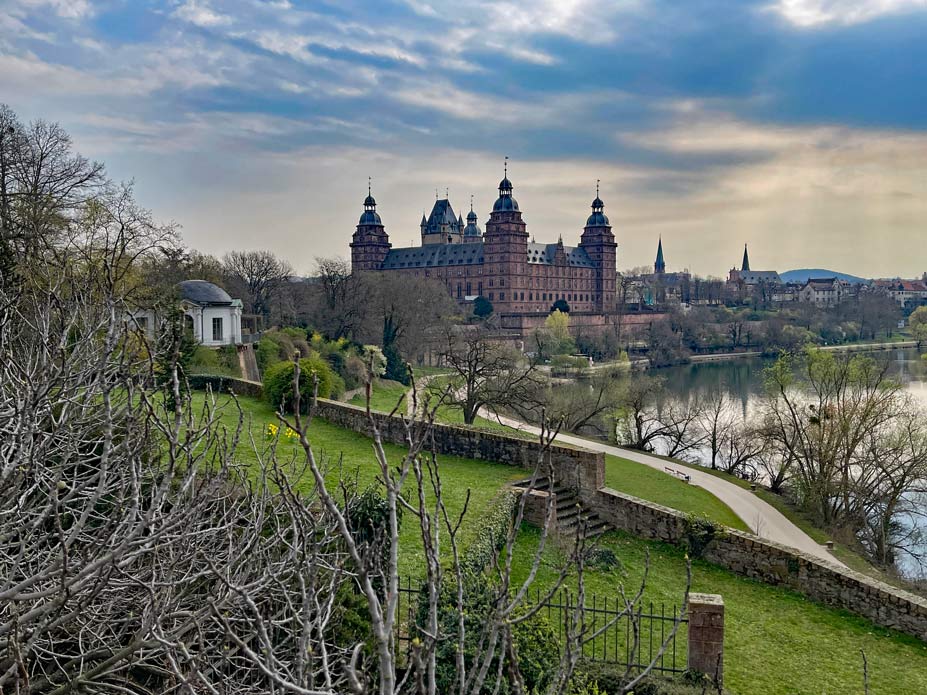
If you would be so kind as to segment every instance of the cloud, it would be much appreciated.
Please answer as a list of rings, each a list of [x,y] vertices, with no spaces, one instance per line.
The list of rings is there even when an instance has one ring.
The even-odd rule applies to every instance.
[[[14,9],[17,4],[24,9],[31,10],[50,8],[54,13],[60,17],[73,20],[87,17],[93,14],[93,7],[90,0],[11,0]]]
[[[772,9],[797,27],[807,28],[830,24],[850,25],[866,22],[881,16],[910,11],[927,10],[927,0],[779,0],[768,8]]]
[[[186,0],[172,13],[178,18],[200,27],[211,28],[222,26],[230,24],[232,20],[229,16],[218,13],[211,8],[205,0]]]

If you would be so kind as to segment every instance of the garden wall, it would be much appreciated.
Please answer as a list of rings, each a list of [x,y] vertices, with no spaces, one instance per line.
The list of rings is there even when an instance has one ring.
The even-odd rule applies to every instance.
[[[188,375],[188,382],[191,388],[197,390],[205,390],[208,386],[215,393],[226,393],[231,392],[236,395],[257,398],[263,398],[263,383],[225,376],[209,375]]]
[[[436,453],[496,462],[519,467],[532,471],[537,464],[541,449],[540,442],[536,440],[435,423],[432,433]],[[552,445],[549,449],[557,484],[579,489],[597,489],[604,484],[604,454],[583,449]],[[366,409],[330,400],[319,399],[315,414],[325,420],[341,427],[370,436],[372,432]],[[374,413],[383,440],[400,446],[407,445],[405,425],[400,417]]]
[[[822,604],[843,609],[865,617],[878,625],[900,631],[927,641],[927,600],[852,570],[828,564],[814,557],[782,545],[731,529],[725,529],[707,545],[701,556],[706,560],[736,573],[771,585],[786,587]],[[677,511],[602,487],[588,500],[598,514],[615,527],[643,538],[678,544],[686,542],[690,526],[685,515]]]

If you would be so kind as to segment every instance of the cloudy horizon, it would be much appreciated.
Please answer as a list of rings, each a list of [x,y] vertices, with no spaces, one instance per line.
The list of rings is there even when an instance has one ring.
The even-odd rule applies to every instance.
[[[577,244],[598,180],[619,245],[619,269],[651,264],[662,236],[668,269],[720,276],[739,263],[745,242],[755,269],[825,268],[869,277],[920,276],[927,268],[927,0],[620,1],[554,0],[361,1],[229,0],[6,0],[0,16],[0,98],[26,120],[41,118],[61,122],[84,155],[105,162],[112,178],[135,181],[138,199],[161,219],[181,223],[186,244],[207,253],[264,247],[288,258],[299,273],[309,273],[317,256],[346,256],[369,178],[393,246],[417,243],[420,217],[446,190],[456,211],[467,213],[471,194],[482,227],[492,206],[505,155],[529,232],[539,240]]]

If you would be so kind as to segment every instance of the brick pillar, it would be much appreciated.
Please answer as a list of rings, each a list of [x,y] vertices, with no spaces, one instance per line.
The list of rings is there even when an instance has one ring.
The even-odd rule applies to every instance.
[[[719,684],[723,682],[724,605],[721,595],[692,593],[689,596],[688,650],[687,669],[705,674],[716,679]]]

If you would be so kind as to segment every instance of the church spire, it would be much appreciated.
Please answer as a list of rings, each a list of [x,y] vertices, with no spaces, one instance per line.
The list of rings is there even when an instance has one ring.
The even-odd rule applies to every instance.
[[[665,273],[665,265],[662,244],[662,240],[661,236],[658,242],[658,246],[656,260],[654,266],[654,270],[655,274],[661,274]]]
[[[743,256],[741,272],[749,272],[750,268],[748,255],[747,248],[747,244],[745,244],[744,252]]]

